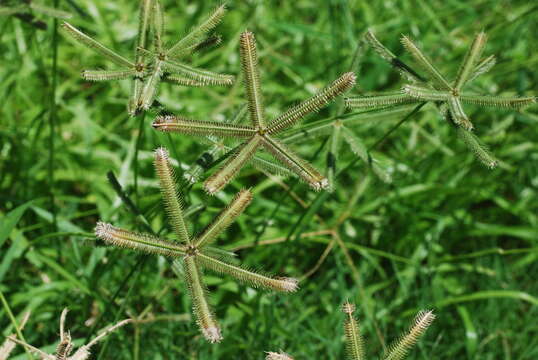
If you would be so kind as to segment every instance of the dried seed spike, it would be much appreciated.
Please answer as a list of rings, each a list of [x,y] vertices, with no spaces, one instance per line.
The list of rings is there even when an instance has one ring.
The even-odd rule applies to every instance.
[[[13,334],[10,334],[6,339],[0,347],[0,360],[7,360],[11,352],[12,352],[16,345],[16,343],[11,340],[10,337],[14,337],[17,335]],[[24,314],[22,319],[19,324],[18,329],[18,330],[22,330],[26,324],[31,314],[30,310]]]
[[[168,59],[162,62],[165,70],[173,74],[177,74],[202,83],[205,85],[232,85],[235,77],[231,75],[221,74],[197,68],[173,61],[173,60]]]
[[[417,63],[423,70],[429,74],[433,83],[438,87],[443,90],[450,90],[451,86],[448,82],[434,66],[428,58],[423,53],[413,42],[411,39],[406,36],[402,36],[401,40],[403,45],[407,50],[413,57]]]
[[[509,108],[520,109],[530,105],[536,102],[536,97],[507,97],[495,96],[469,95],[463,94],[459,97],[462,103],[463,102],[483,106],[489,106],[503,108]]]
[[[240,54],[246,92],[250,117],[253,126],[257,128],[265,128],[264,111],[263,97],[262,95],[260,83],[260,76],[258,66],[258,61],[255,36],[251,31],[244,31],[240,37]]]
[[[379,95],[370,95],[358,97],[344,98],[345,106],[349,108],[365,108],[380,107],[403,104],[418,103],[417,99],[412,97],[407,94],[400,92],[396,93]]]
[[[110,224],[102,222],[98,222],[95,229],[95,236],[109,244],[119,247],[127,248],[145,253],[156,254],[174,258],[175,258],[185,255],[185,248],[161,239],[154,237],[150,235],[137,233],[115,227]]]
[[[120,80],[127,79],[133,77],[138,73],[134,68],[132,69],[110,70],[83,70],[81,74],[83,79],[90,81],[101,81]]]
[[[454,96],[450,96],[447,100],[448,105],[450,113],[451,114],[455,124],[469,131],[475,128],[465,113],[459,98]]]
[[[262,142],[263,147],[283,164],[305,181],[316,191],[327,188],[329,185],[327,178],[323,176],[313,167],[307,162],[294,153],[292,150],[283,143],[272,137],[264,136]]]
[[[245,164],[251,160],[259,146],[262,140],[261,136],[255,135],[254,137],[239,146],[220,169],[219,169],[204,182],[204,187],[207,192],[212,195],[220,190],[234,178]]]
[[[431,310],[429,311],[422,311],[418,313],[414,320],[413,325],[409,329],[407,333],[390,346],[388,351],[384,359],[387,360],[399,360],[404,359],[409,351],[416,343],[425,332],[434,320],[435,316]]]
[[[298,280],[293,278],[283,277],[274,278],[262,275],[235,265],[229,264],[221,260],[216,259],[203,253],[197,253],[196,258],[197,262],[204,267],[217,273],[230,275],[239,281],[256,287],[260,287],[277,291],[288,292],[295,292],[298,288]]]
[[[476,67],[476,63],[479,61],[487,40],[487,35],[483,32],[479,32],[475,37],[472,44],[467,52],[463,61],[458,71],[454,85],[454,88],[459,91],[469,79],[472,75]]]
[[[54,356],[50,355],[33,346],[22,341],[11,335],[7,337],[10,341],[11,341],[22,346],[31,352],[41,357],[41,359],[39,360],[59,360]]]
[[[359,328],[358,323],[353,314],[355,310],[355,305],[350,303],[346,301],[342,307],[342,311],[347,315],[344,324],[344,329],[346,340],[346,352],[348,359],[353,360],[363,360],[365,357],[363,340]]]
[[[495,168],[498,164],[497,160],[491,153],[480,141],[473,133],[462,128],[458,127],[457,130],[459,136],[467,146],[473,152],[480,162],[481,162],[486,166],[491,169]]]
[[[196,316],[198,324],[205,338],[212,343],[220,342],[222,339],[221,331],[215,319],[206,297],[206,290],[202,282],[201,275],[194,256],[186,256],[184,259],[184,266],[186,281],[191,297],[193,305],[193,311]]]
[[[375,36],[372,30],[369,29],[364,37],[365,39],[376,53],[393,67],[397,69],[401,76],[412,82],[422,82],[425,80],[413,70],[406,64],[402,61],[380,42]]]
[[[250,126],[238,125],[208,121],[201,121],[189,119],[180,116],[170,115],[159,115],[154,121],[152,125],[154,128],[160,131],[165,131],[178,132],[186,134],[202,136],[211,136],[240,138],[250,137],[255,134],[255,129],[251,128]]]
[[[194,241],[194,246],[199,249],[210,244],[215,241],[218,236],[229,226],[233,223],[238,216],[242,213],[252,200],[252,194],[250,190],[240,190],[235,196],[231,202],[221,212],[204,230]]]
[[[267,355],[266,356],[265,360],[293,360],[293,358],[288,354],[284,352],[281,351],[277,353],[275,352],[266,352]]]
[[[177,54],[182,52],[194,44],[198,43],[203,37],[217,26],[222,20],[225,14],[226,10],[226,4],[224,3],[219,6],[209,15],[207,19],[203,21],[200,25],[196,26],[193,30],[174,45],[167,51],[167,56],[177,56]]]
[[[342,75],[331,84],[310,98],[300,103],[299,105],[292,107],[272,121],[269,126],[268,133],[270,134],[274,134],[294,125],[299,120],[310,113],[316,112],[325,106],[336,98],[352,88],[357,78],[353,72],[349,72]]]
[[[81,44],[95,51],[116,64],[125,67],[134,68],[134,64],[122,56],[111,50],[82,32],[78,29],[67,22],[63,22],[61,26],[70,36]]]
[[[169,160],[169,156],[168,151],[162,147],[155,150],[155,154],[154,165],[159,179],[162,196],[170,223],[177,237],[177,241],[184,244],[190,244],[191,242],[183,215],[183,211],[179,196],[176,187],[174,172]]]
[[[69,360],[83,360],[87,359],[90,353],[90,348],[94,346],[98,342],[102,340],[105,337],[119,328],[133,322],[133,319],[126,319],[108,327],[104,330],[97,336],[88,343],[89,344],[84,345],[77,350]]]
[[[425,87],[416,85],[405,85],[402,90],[405,93],[411,97],[423,101],[447,101],[452,95],[449,91],[440,91]]]
[[[487,72],[495,65],[496,61],[495,55],[491,55],[483,60],[477,64],[473,72],[469,77],[467,83],[472,81],[473,80],[477,77]]]

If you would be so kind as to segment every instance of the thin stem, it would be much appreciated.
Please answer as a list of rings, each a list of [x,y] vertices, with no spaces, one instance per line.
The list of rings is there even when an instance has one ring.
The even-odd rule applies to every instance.
[[[138,161],[139,150],[141,146],[143,136],[144,128],[145,112],[141,112],[143,113],[139,117],[139,125],[137,137],[134,157],[133,161],[134,181],[133,188],[137,205],[139,204],[138,183],[139,168]]]
[[[15,318],[7,301],[4,296],[3,292],[0,289],[0,300],[10,320],[14,327],[17,334],[18,338],[26,343],[26,341]],[[34,359],[30,352],[25,346],[24,348],[28,359],[30,360]]]

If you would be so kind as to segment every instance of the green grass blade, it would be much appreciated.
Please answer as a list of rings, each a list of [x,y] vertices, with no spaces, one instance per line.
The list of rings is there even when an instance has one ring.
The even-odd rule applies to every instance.
[[[73,17],[71,13],[64,11],[59,10],[54,8],[38,4],[37,4],[33,1],[32,0],[29,4],[30,9],[33,11],[41,13],[54,18],[62,19],[66,20],[71,18]]]

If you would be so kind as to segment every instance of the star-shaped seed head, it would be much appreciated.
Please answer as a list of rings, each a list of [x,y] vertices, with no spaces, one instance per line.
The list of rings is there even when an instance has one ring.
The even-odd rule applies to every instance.
[[[183,210],[183,206],[175,182],[174,171],[170,162],[168,151],[162,147],[155,151],[155,158],[154,162],[168,219],[174,235],[174,240],[162,238],[152,234],[142,234],[118,228],[106,223],[99,222],[95,229],[96,236],[111,245],[139,251],[145,253],[162,255],[173,259],[173,268],[181,270],[177,273],[183,273],[193,306],[193,310],[202,333],[210,343],[219,342],[222,338],[221,331],[212,309],[207,299],[207,289],[203,282],[202,273],[203,268],[210,270],[217,273],[230,275],[239,281],[255,287],[260,287],[283,292],[295,292],[298,287],[298,280],[291,278],[284,278],[266,276],[236,265],[227,260],[231,253],[224,252],[227,256],[222,256],[223,252],[211,247],[217,239],[235,220],[242,213],[252,200],[252,193],[248,190],[239,191],[229,204],[202,232],[195,236],[189,234]]]
[[[291,127],[308,114],[318,111],[354,85],[356,76],[352,73],[345,73],[331,84],[307,100],[289,109],[271,121],[267,121],[264,110],[264,103],[260,83],[260,77],[255,37],[252,32],[246,31],[240,36],[240,52],[245,91],[247,99],[250,124],[246,125],[193,120],[179,116],[169,115],[158,116],[153,123],[154,128],[160,131],[168,131],[201,136],[210,136],[241,139],[242,143],[229,153],[228,158],[221,167],[205,181],[204,187],[208,193],[213,194],[219,191],[236,176],[243,166],[252,161],[257,152],[263,150],[270,154],[284,166],[310,185],[313,189],[318,191],[327,187],[328,183],[327,179],[309,163],[298,155],[277,137],[281,132]]]
[[[131,79],[131,94],[128,106],[128,111],[131,115],[135,115],[150,108],[154,102],[161,82],[165,82],[185,86],[201,87],[211,85],[232,85],[234,76],[220,74],[188,65],[186,61],[189,56],[206,47],[220,43],[220,37],[209,33],[221,22],[226,11],[225,4],[218,6],[208,17],[181,39],[168,48],[164,47],[162,38],[165,30],[164,14],[159,0],[141,0],[137,43],[134,60],[129,60],[90,37],[69,23],[63,23],[62,26],[66,33],[83,45],[89,48],[118,66],[117,70],[84,70],[81,75],[85,80],[94,81],[99,81]],[[153,34],[152,41],[147,40],[149,32]]]
[[[400,72],[400,74],[411,84],[406,84],[401,91],[377,95],[368,95],[346,99],[346,105],[351,108],[368,108],[415,103],[432,102],[437,106],[443,117],[456,126],[460,136],[481,162],[490,167],[496,167],[497,161],[470,131],[474,129],[474,125],[464,111],[463,104],[473,104],[479,106],[520,109],[536,102],[536,97],[507,97],[475,94],[465,91],[464,86],[482,74],[490,70],[495,65],[495,56],[481,57],[486,44],[487,37],[485,33],[481,32],[476,35],[472,44],[468,50],[454,80],[450,81],[435,67],[431,61],[409,37],[402,36],[401,41],[404,47],[411,56],[424,75],[419,74],[397,57],[379,42],[371,31],[368,31],[364,38],[378,54]]]

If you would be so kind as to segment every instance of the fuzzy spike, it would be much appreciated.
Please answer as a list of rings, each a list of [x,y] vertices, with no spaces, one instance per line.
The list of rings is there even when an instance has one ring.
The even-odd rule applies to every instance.
[[[401,40],[403,45],[406,49],[413,57],[417,63],[423,70],[429,74],[433,83],[441,89],[446,90],[450,90],[451,86],[448,82],[435,67],[431,62],[411,39],[406,36],[402,36]]]
[[[429,311],[422,311],[418,313],[414,320],[413,325],[409,329],[407,333],[390,346],[388,351],[384,358],[386,360],[399,360],[404,359],[411,348],[416,344],[419,339],[425,332],[434,320],[435,316],[431,310]]]
[[[111,245],[118,247],[127,248],[145,253],[157,254],[169,257],[176,258],[185,255],[185,248],[147,234],[141,234],[115,227],[110,224],[102,222],[98,222],[95,229],[95,236]]]
[[[130,78],[134,77],[138,72],[134,69],[109,70],[86,70],[82,71],[82,78],[89,81],[102,81],[121,80]]]
[[[306,182],[316,191],[327,188],[329,184],[327,179],[323,176],[313,167],[307,162],[294,153],[292,150],[283,143],[272,137],[264,136],[262,142],[264,148],[283,164],[295,173]]]
[[[258,66],[258,61],[255,36],[252,32],[246,31],[240,35],[240,54],[246,92],[250,117],[253,126],[257,128],[265,128],[263,97],[260,84],[260,76]]]
[[[465,103],[475,104],[475,105],[496,107],[503,108],[507,108],[520,109],[533,104],[537,102],[535,97],[505,97],[474,95],[468,95],[462,94],[460,96],[460,100]]]
[[[190,256],[186,256],[184,260],[184,267],[186,280],[193,304],[193,311],[196,316],[198,324],[205,338],[212,343],[220,342],[222,339],[221,331],[207,300],[206,295],[206,290],[202,282],[202,281],[199,269],[194,257]]]
[[[299,120],[308,114],[318,111],[336,98],[352,88],[357,78],[353,72],[349,72],[342,75],[331,84],[310,98],[289,109],[271,122],[268,131],[269,134],[274,134],[292,126]]]
[[[255,135],[255,129],[247,126],[207,121],[200,121],[188,119],[180,116],[168,115],[163,115],[157,117],[153,123],[154,128],[160,131],[165,131],[178,132],[192,135],[207,136],[232,137],[249,137]]]
[[[233,223],[238,216],[242,213],[252,200],[252,193],[248,190],[240,190],[226,208],[224,208],[211,224],[207,226],[205,230],[200,234],[194,242],[194,245],[199,249],[204,247],[215,241],[218,236],[229,226]]]
[[[383,107],[387,106],[404,104],[417,103],[417,99],[406,94],[401,92],[396,93],[379,95],[370,95],[358,97],[353,97],[343,99],[347,108],[362,108]]]
[[[212,195],[219,191],[235,177],[243,166],[248,162],[249,162],[254,155],[262,140],[260,136],[256,135],[249,140],[238,147],[221,168],[217,171],[204,182],[204,187],[207,192]]]
[[[346,340],[346,353],[349,360],[365,360],[364,347],[363,340],[359,328],[358,323],[353,314],[355,310],[355,305],[348,302],[345,302],[342,307],[342,311],[346,314],[346,319],[344,323],[344,328]]]
[[[196,257],[198,262],[204,267],[217,273],[230,275],[239,281],[253,286],[285,292],[295,292],[298,288],[298,280],[293,278],[283,277],[274,278],[262,275],[252,271],[215,259],[200,252]]]
[[[293,360],[293,358],[288,354],[284,352],[280,351],[281,352],[266,352],[267,355],[266,356],[265,360]]]
[[[155,153],[154,165],[159,179],[162,196],[170,223],[180,243],[190,244],[191,242],[183,215],[183,211],[178,192],[176,188],[174,171],[170,163],[168,151],[162,147],[156,150]]]
[[[72,25],[66,22],[63,22],[62,27],[66,33],[81,44],[98,53],[118,65],[123,67],[134,68],[134,64],[130,61],[115,52],[104,46],[104,45],[93,39]]]
[[[447,103],[450,113],[451,114],[455,124],[469,131],[475,128],[465,113],[459,98],[454,96],[450,96]]]
[[[473,74],[474,70],[475,72],[476,65],[480,58],[486,44],[487,38],[486,34],[483,32],[479,32],[475,37],[472,44],[467,52],[463,61],[458,71],[454,85],[454,88],[459,91],[469,79]]]
[[[440,91],[421,86],[411,85],[405,85],[402,90],[406,94],[415,99],[422,101],[446,101],[452,96],[450,92],[446,91]]]
[[[234,80],[234,76],[231,75],[221,74],[197,68],[170,60],[165,60],[163,63],[165,71],[169,72],[173,74],[177,74],[190,79],[197,81],[206,85],[229,85],[233,84]]]
[[[495,65],[496,61],[495,55],[491,55],[483,60],[477,64],[473,72],[469,77],[467,83],[471,82],[473,80],[477,77],[487,72]]]
[[[457,131],[459,136],[462,140],[467,146],[475,155],[478,160],[486,166],[491,169],[495,168],[498,164],[498,161],[473,133],[462,128],[458,127]]]
[[[212,13],[201,23],[196,27],[188,34],[179,41],[168,50],[167,55],[170,56],[175,56],[191,46],[192,45],[197,43],[205,36],[217,26],[222,20],[225,14],[226,10],[226,4],[224,3],[214,9]]]

